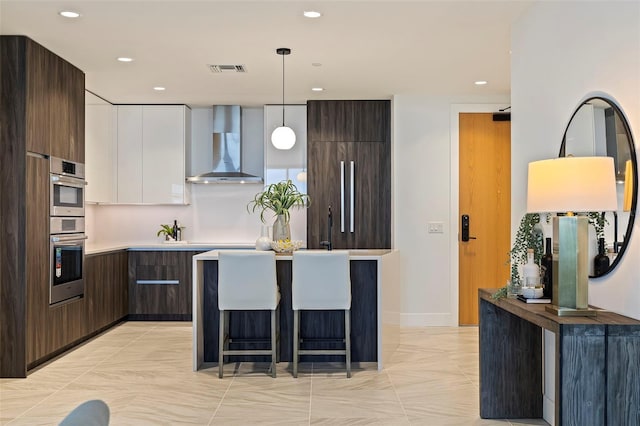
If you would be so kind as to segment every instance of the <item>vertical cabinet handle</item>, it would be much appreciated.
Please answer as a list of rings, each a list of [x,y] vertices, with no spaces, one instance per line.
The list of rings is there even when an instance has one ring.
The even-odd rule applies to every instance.
[[[355,162],[351,160],[350,165],[350,233],[354,233],[354,190],[355,184],[354,186],[355,174]]]
[[[341,205],[340,220],[340,232],[344,234],[345,228],[345,224],[344,226],[345,218],[345,179],[345,162],[341,160],[340,164],[341,170],[340,169],[341,175],[341,181],[340,188],[341,194],[340,201]]]

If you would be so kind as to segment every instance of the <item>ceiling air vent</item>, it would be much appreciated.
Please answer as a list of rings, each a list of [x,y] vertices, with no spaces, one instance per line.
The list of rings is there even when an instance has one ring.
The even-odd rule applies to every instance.
[[[247,72],[244,65],[209,65],[211,72],[216,73],[227,73],[232,72],[243,73]]]

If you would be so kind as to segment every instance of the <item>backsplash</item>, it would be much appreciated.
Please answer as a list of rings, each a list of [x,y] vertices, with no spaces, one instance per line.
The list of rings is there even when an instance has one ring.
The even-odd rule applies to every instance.
[[[247,213],[247,204],[263,188],[260,184],[230,185],[193,185],[191,189],[191,205],[185,206],[159,205],[86,205],[86,230],[89,245],[111,245],[154,244],[163,241],[156,234],[161,224],[172,224],[175,218],[184,227],[182,239],[191,242],[254,244],[260,234],[262,225],[258,213]],[[292,239],[306,241],[306,210],[293,210],[291,216]],[[266,215],[267,224],[271,226],[272,218]]]

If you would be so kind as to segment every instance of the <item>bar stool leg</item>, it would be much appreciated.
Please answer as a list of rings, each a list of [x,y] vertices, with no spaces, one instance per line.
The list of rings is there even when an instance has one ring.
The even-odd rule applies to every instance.
[[[293,310],[294,315],[293,346],[293,377],[297,379],[298,371],[298,361],[299,339],[299,328],[300,310]]]
[[[350,327],[350,310],[345,310],[345,348],[346,362],[347,378],[351,378],[351,350]]]
[[[220,310],[219,313],[219,352],[218,356],[219,372],[218,371],[219,378],[223,378],[224,351],[225,333],[225,311]]]
[[[272,377],[276,379],[276,365],[277,358],[276,335],[276,310],[271,310],[271,361]]]

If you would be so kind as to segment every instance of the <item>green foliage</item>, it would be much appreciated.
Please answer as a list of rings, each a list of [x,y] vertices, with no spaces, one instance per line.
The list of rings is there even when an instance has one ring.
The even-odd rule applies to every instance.
[[[173,227],[169,225],[165,224],[161,224],[161,229],[157,232],[157,236],[163,235],[168,236],[173,236]]]
[[[604,213],[596,212],[588,212],[588,221],[594,228],[596,232],[596,239],[604,238],[604,226],[609,223],[605,217]]]
[[[508,293],[508,289],[507,286],[504,286],[496,291],[492,296],[492,299],[496,300],[501,299],[507,297]]]
[[[273,211],[276,216],[283,215],[288,224],[290,216],[289,209],[294,207],[298,208],[309,205],[310,201],[310,197],[306,194],[301,194],[291,180],[287,180],[272,184],[267,186],[264,191],[255,195],[254,200],[250,201],[247,206],[247,211],[252,212],[260,209],[260,220],[266,224],[264,215],[267,210]]]
[[[540,228],[536,226],[540,221],[540,215],[537,213],[526,213],[521,220],[519,228],[516,234],[514,243],[509,255],[509,260],[511,267],[511,279],[512,283],[522,285],[521,278],[519,274],[519,265],[527,263],[527,249],[533,248],[534,252],[534,261],[539,264],[544,252],[544,240],[543,234]]]

